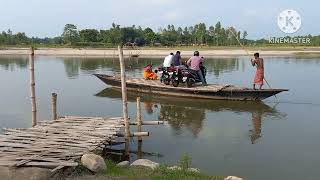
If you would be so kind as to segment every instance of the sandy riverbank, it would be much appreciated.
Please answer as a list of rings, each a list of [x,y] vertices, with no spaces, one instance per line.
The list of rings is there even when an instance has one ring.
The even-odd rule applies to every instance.
[[[105,57],[113,57],[117,56],[117,49],[85,49],[81,48],[77,49],[67,48],[38,48],[35,52],[36,55],[61,56],[68,56]],[[264,48],[260,49],[249,50],[250,55],[256,52],[260,52],[261,55],[266,56],[283,56],[306,55],[320,55],[320,48],[302,49],[287,49],[285,50],[281,49],[277,50],[273,49]],[[124,49],[124,56],[139,55],[139,57],[163,57],[167,55],[171,52],[175,52],[177,49],[146,49],[134,50]],[[206,49],[200,50],[201,56],[210,57],[238,56],[243,56],[247,55],[246,50],[233,48],[234,49]],[[28,55],[30,49],[26,48],[13,48],[9,49],[0,49],[0,55]],[[183,56],[191,56],[194,50],[190,49],[185,50],[181,50]]]

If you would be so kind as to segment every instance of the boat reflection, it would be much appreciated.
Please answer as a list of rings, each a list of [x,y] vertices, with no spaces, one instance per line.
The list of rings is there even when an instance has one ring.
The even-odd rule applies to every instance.
[[[275,109],[261,102],[248,102],[232,101],[210,100],[206,100],[196,101],[193,99],[170,97],[151,95],[147,95],[143,93],[132,92],[128,91],[128,102],[136,102],[136,97],[141,97],[141,101],[143,104],[147,114],[153,114],[160,107],[158,119],[160,121],[168,121],[168,124],[174,129],[176,134],[181,134],[183,128],[190,130],[195,138],[199,134],[203,127],[204,120],[206,119],[206,112],[215,112],[228,111],[236,113],[248,113],[252,114],[252,128],[249,132],[252,145],[262,136],[262,118],[267,118],[269,119],[273,117],[285,116],[284,114],[280,113]],[[120,89],[111,87],[105,89],[97,94],[98,97],[106,97],[116,99],[121,99],[121,93]]]

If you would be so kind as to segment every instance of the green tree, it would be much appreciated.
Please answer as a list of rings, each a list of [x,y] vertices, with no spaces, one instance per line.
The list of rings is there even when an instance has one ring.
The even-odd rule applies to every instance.
[[[78,31],[76,26],[72,24],[66,24],[64,28],[62,36],[65,43],[71,44],[79,41],[79,36]]]
[[[215,42],[216,35],[215,32],[216,34],[215,29],[213,26],[210,26],[208,32],[208,41],[210,44],[214,44]]]
[[[207,35],[206,25],[203,23],[198,23],[200,24],[196,24],[194,27],[194,37],[196,44],[205,44],[206,42],[206,33]]]
[[[221,37],[222,33],[221,35],[222,32],[221,27],[221,23],[219,22],[217,22],[215,26],[215,33],[216,45],[219,46],[219,42],[222,38]]]
[[[243,34],[242,39],[245,40],[248,35],[247,31],[244,31]]]
[[[138,39],[138,32],[136,31],[139,31],[134,28],[136,27],[123,27],[125,28],[120,28],[121,40],[122,43],[126,43],[128,42],[132,43],[134,42],[137,37]]]
[[[244,44],[247,44],[247,39],[246,38],[248,35],[247,31],[244,31],[242,35],[242,40]]]
[[[25,44],[29,42],[29,40],[25,33],[18,32],[17,34],[13,35],[14,39],[15,39],[16,43],[23,44]]]
[[[157,37],[155,32],[154,34],[154,31],[150,28],[146,28],[143,33],[144,38],[147,44],[152,45],[155,43]]]
[[[86,29],[79,31],[80,38],[82,42],[97,42],[99,37],[99,31],[94,29]]]
[[[121,32],[120,25],[116,25],[114,22],[112,25],[112,27],[109,31],[109,39],[110,43],[112,43],[114,45],[120,44],[124,43],[122,41],[122,36]]]
[[[182,43],[186,44],[190,44],[191,43],[190,38],[191,40],[191,36],[189,32],[188,27],[185,27],[182,33]]]

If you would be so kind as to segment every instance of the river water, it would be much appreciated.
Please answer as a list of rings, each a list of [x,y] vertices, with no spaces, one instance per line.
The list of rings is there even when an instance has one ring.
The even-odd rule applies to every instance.
[[[320,117],[320,97],[318,93],[320,89],[319,81],[320,75],[320,58],[294,57],[265,57],[266,78],[272,87],[290,89],[290,91],[278,95],[279,104],[273,96],[262,103],[244,102],[194,100],[128,93],[130,118],[135,119],[135,100],[138,95],[142,97],[143,120],[167,120],[169,124],[142,128],[146,131],[150,131],[151,136],[143,140],[142,150],[146,152],[157,153],[158,157],[145,153],[142,157],[174,166],[183,154],[188,154],[192,160],[192,166],[199,168],[205,173],[215,175],[235,175],[251,179],[311,179],[318,177],[320,144]],[[98,58],[89,58],[36,56],[35,64],[36,72],[36,92],[38,107],[38,119],[47,120],[51,118],[51,92],[58,92],[58,115],[99,116],[121,116],[121,94],[103,83],[91,74],[96,73],[114,74],[120,72],[117,60]],[[29,88],[28,56],[1,56],[0,61],[0,128],[18,128],[31,126],[31,112]],[[254,70],[247,58],[243,57],[223,58],[207,59],[206,64],[208,71],[207,83],[217,83],[232,84],[251,87],[251,82],[254,75]],[[161,64],[161,59],[131,59],[126,66],[128,76],[142,77],[142,67],[151,62],[156,65]],[[131,141],[131,150],[137,150],[137,142]],[[133,153],[131,158],[138,158]]]

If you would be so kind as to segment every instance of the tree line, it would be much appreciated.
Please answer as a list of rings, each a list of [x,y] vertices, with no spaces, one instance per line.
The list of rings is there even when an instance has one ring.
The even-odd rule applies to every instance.
[[[185,27],[176,27],[173,25],[169,25],[165,28],[160,28],[158,32],[156,32],[152,29],[148,27],[146,29],[139,26],[122,27],[114,23],[112,24],[111,28],[102,30],[92,29],[86,29],[78,30],[77,26],[72,24],[66,24],[61,35],[57,37],[49,38],[28,37],[25,33],[19,32],[14,35],[10,29],[7,32],[3,31],[0,35],[0,45],[28,45],[32,44],[47,45],[69,46],[94,47],[113,47],[119,44],[143,46],[190,46],[194,45],[207,46],[232,46],[239,45],[238,40],[247,45],[268,45],[269,41],[265,39],[255,40],[251,40],[247,39],[248,34],[247,31],[240,31],[232,27],[223,27],[219,21],[213,26],[208,26],[204,23],[200,23],[193,26]],[[320,46],[320,36],[313,36],[309,35],[305,37],[311,38],[311,45],[316,46]]]
[[[162,45],[166,46],[187,45],[214,45],[221,46],[234,45],[238,44],[237,39],[245,39],[248,34],[245,30],[243,33],[241,38],[241,32],[232,27],[226,28],[222,27],[220,21],[214,26],[210,26],[208,29],[205,23],[201,23],[188,27],[176,27],[173,25],[169,25],[165,28],[161,28],[159,32],[155,32],[149,27],[145,28],[133,26],[129,27],[122,27],[113,23],[111,28],[106,30],[86,29],[80,30],[78,31],[76,26],[72,24],[66,24],[62,36],[63,42],[67,44],[88,43],[101,43],[113,45],[122,44],[134,44],[140,46],[148,45],[149,46]]]

